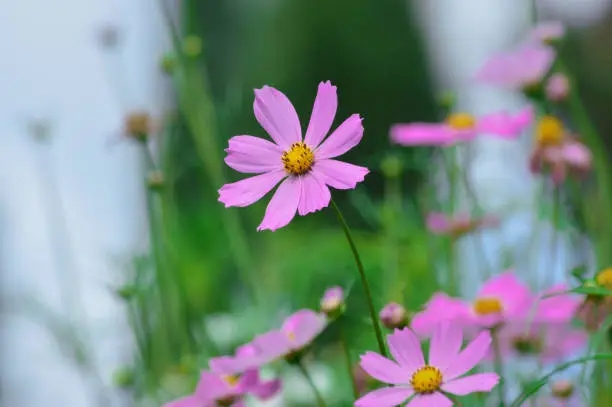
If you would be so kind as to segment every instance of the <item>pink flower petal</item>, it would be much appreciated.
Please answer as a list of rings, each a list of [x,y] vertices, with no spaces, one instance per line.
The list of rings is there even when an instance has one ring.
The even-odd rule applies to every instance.
[[[363,181],[365,177],[369,172],[367,168],[358,166],[340,161],[328,159],[324,159],[315,162],[313,169],[313,173],[317,174],[326,184],[336,189],[354,189],[358,183]]]
[[[374,352],[366,352],[360,359],[360,365],[362,369],[372,377],[385,383],[396,384],[407,384],[410,379],[410,373],[405,371],[404,369],[394,362]]]
[[[488,352],[490,348],[492,340],[491,335],[489,331],[482,331],[474,340],[470,342],[464,350],[460,352],[458,356],[454,359],[443,373],[444,379],[449,381],[459,376],[464,374],[470,370],[483,359]]]
[[[273,330],[257,336],[253,339],[252,344],[257,347],[260,355],[259,359],[262,365],[268,363],[288,354],[291,350],[291,343],[287,335],[279,330]]]
[[[453,394],[461,396],[476,392],[489,392],[498,384],[500,377],[494,373],[480,373],[452,380],[441,387],[443,391]]]
[[[410,124],[397,124],[392,126],[390,130],[390,136],[392,141],[398,144],[406,146],[433,145],[431,146],[446,145],[455,141],[455,131],[445,124],[437,123],[412,123]]]
[[[449,407],[453,406],[453,402],[445,396],[438,392],[430,394],[419,394],[414,397],[405,407]]]
[[[470,308],[463,300],[450,297],[445,293],[441,292],[435,293],[427,304],[425,310],[416,314],[412,319],[411,324],[411,328],[419,335],[423,337],[428,337],[432,335],[440,322],[450,319],[464,327],[470,327],[473,323],[470,313]]]
[[[265,85],[262,89],[255,89],[254,111],[256,118],[260,124],[268,133],[281,149],[287,150],[291,144],[302,140],[301,129],[297,113],[288,98],[281,92],[274,88]]]
[[[301,216],[318,211],[328,206],[331,199],[331,194],[329,189],[326,185],[314,172],[311,172],[302,176],[302,189],[300,199],[298,206],[298,212]]]
[[[326,320],[324,316],[309,309],[304,309],[296,312],[286,319],[281,330],[287,334],[291,333],[295,338],[289,343],[293,349],[300,349],[309,343],[322,332],[326,325]]]
[[[549,71],[556,56],[555,52],[552,48],[544,46],[532,44],[526,44],[519,48],[511,51],[497,54],[493,56],[487,61],[476,75],[476,79],[481,82],[504,86],[511,88],[521,89],[526,86],[537,84],[541,81],[545,74]]]
[[[415,392],[411,389],[406,387],[387,387],[370,392],[356,401],[354,405],[357,407],[392,407],[401,404],[411,396]]]
[[[556,293],[556,295],[546,298],[541,299],[537,305],[536,321],[545,322],[551,322],[566,323],[572,320],[582,303],[582,299],[578,296],[566,293],[560,294],[570,289],[566,284],[558,284],[541,293],[539,297],[544,297],[548,295]]]
[[[313,148],[317,147],[329,132],[335,116],[338,102],[337,97],[337,88],[328,81],[319,83],[318,90],[308,128],[305,137],[304,142]]]
[[[586,146],[581,143],[577,142],[571,142],[564,145],[562,151],[563,156],[566,162],[571,166],[578,169],[587,171],[586,170],[590,169],[592,161],[592,155],[590,151]]]
[[[362,118],[357,114],[353,114],[340,125],[315,151],[315,160],[337,157],[345,153],[357,145],[360,141],[363,135],[364,129],[362,125]]]
[[[480,118],[478,122],[478,130],[484,133],[488,133],[510,139],[517,139],[521,134],[531,123],[534,117],[534,113],[532,107],[527,107],[515,115],[512,115],[506,112],[499,112],[486,115]]]
[[[260,173],[283,169],[281,158],[283,152],[277,145],[264,139],[245,135],[232,137],[229,141],[229,147],[225,150],[228,154],[225,159],[226,164],[235,170],[244,173]]]
[[[546,42],[557,39],[562,38],[565,34],[565,27],[562,22],[556,21],[545,21],[538,23],[536,27],[532,29],[530,36],[533,40],[542,42]]]
[[[484,284],[477,297],[492,297],[497,298],[501,301],[504,308],[504,315],[507,319],[515,317],[526,309],[531,304],[532,298],[530,290],[528,286],[520,281],[512,271],[508,271],[491,278]]]
[[[406,370],[405,374],[409,377],[418,369],[425,366],[424,358],[420,342],[418,338],[413,331],[408,328],[401,329],[403,330],[396,329],[393,333],[388,335],[387,338],[389,349],[394,359]]]
[[[269,230],[274,231],[285,226],[293,219],[296,214],[301,194],[301,177],[288,177],[278,188],[267,207],[264,219],[257,229],[258,231],[265,230]]]
[[[429,365],[434,366],[444,371],[448,366],[457,356],[462,345],[463,337],[460,325],[447,320],[440,323],[433,335],[430,343],[429,358]]]
[[[246,388],[247,392],[251,393],[261,400],[266,400],[272,397],[277,394],[280,390],[281,386],[281,380],[276,380],[262,381],[257,370],[253,369],[244,373],[241,380],[247,375],[251,375],[252,376],[249,381],[249,386]]]
[[[237,182],[224,185],[219,191],[219,201],[225,204],[225,208],[234,206],[243,207],[250,205],[260,199],[265,195],[286,176],[285,170],[278,170],[247,178]]]

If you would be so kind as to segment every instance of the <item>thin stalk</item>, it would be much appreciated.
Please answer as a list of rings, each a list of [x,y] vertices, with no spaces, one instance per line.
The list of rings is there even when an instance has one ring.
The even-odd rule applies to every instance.
[[[443,161],[448,183],[449,193],[447,204],[448,216],[455,216],[455,206],[457,198],[457,188],[458,184],[457,179],[458,178],[456,156],[457,153],[455,148],[444,149]],[[452,296],[458,295],[458,268],[456,262],[456,241],[452,236],[447,243],[447,257],[446,255],[448,270],[448,293]]]
[[[352,363],[349,349],[344,332],[342,328],[340,328],[340,344],[344,353],[347,371],[350,380],[354,399],[357,400],[359,397],[359,391],[356,380],[354,375]]]
[[[304,366],[302,361],[301,361],[297,365],[306,380],[311,388],[316,399],[318,407],[326,407],[326,404],[322,396],[318,390],[312,378]]]
[[[385,224],[387,239],[387,278],[388,286],[386,290],[387,296],[392,290],[391,297],[401,303],[403,302],[403,294],[404,284],[399,282],[399,244],[397,230],[397,223],[401,214],[402,199],[401,198],[401,178],[398,176],[387,176],[385,179],[385,202],[390,216],[386,219]],[[393,222],[389,221],[393,218]]]
[[[544,274],[545,278],[544,285],[543,287],[547,287],[553,284],[556,271],[556,266],[559,264],[557,260],[560,254],[559,243],[560,232],[559,232],[561,212],[561,188],[553,184],[552,202],[553,206],[552,211],[552,226],[551,249],[551,255],[549,272]]]
[[[371,290],[367,279],[361,259],[353,239],[351,232],[345,219],[340,210],[333,199],[331,201],[331,205],[335,211],[352,252],[358,269],[361,281],[366,297],[371,320],[374,328],[380,354],[386,357],[387,353],[382,334],[382,332],[374,306]]]
[[[496,373],[502,378],[504,377],[503,368],[503,362],[500,347],[498,335],[498,327],[496,327],[491,330],[493,353],[494,351],[494,364]],[[505,403],[504,399],[505,395],[504,380],[502,379],[498,385],[497,389],[499,400],[499,406],[504,407]]]

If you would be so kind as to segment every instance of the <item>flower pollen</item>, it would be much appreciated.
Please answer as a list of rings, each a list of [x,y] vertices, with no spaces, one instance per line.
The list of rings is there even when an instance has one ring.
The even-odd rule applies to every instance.
[[[311,170],[314,160],[314,154],[311,148],[303,142],[295,142],[291,145],[290,149],[284,152],[281,158],[285,169],[290,175],[302,175]]]
[[[563,123],[557,118],[553,116],[543,116],[537,125],[536,130],[536,143],[540,146],[553,146],[562,144],[565,134]]]
[[[476,314],[481,316],[495,314],[503,312],[503,307],[501,302],[499,299],[491,297],[482,297],[475,300],[473,304],[473,309]]]
[[[603,270],[596,275],[595,279],[596,283],[600,286],[608,289],[612,289],[612,267]]]
[[[476,119],[472,115],[465,113],[453,113],[448,116],[446,120],[447,125],[451,127],[452,129],[457,130],[470,130],[474,128],[476,124]]]
[[[231,387],[233,388],[234,387],[238,384],[239,378],[238,376],[226,375],[221,375],[221,379]]]
[[[415,392],[423,394],[429,394],[439,390],[443,380],[442,372],[437,368],[432,366],[426,365],[415,372],[412,376],[410,383],[415,391]]]

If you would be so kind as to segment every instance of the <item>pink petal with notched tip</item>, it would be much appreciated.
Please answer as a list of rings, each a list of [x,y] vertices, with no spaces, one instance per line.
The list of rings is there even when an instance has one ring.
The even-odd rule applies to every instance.
[[[390,130],[390,136],[392,141],[398,144],[406,146],[431,145],[432,146],[446,145],[455,141],[456,132],[447,125],[438,123],[412,123],[410,124],[397,124],[392,126]]]
[[[326,82],[321,82],[318,87],[317,95],[315,99],[309,125],[305,135],[304,142],[312,148],[316,148],[330,131],[336,112],[338,103],[337,94],[337,88],[328,81]]]
[[[403,369],[408,377],[417,370],[425,365],[424,357],[419,339],[411,329],[407,328],[402,329],[397,329],[391,334],[387,335],[387,340],[391,354]]]
[[[258,231],[265,230],[269,230],[274,231],[287,225],[294,217],[297,211],[302,189],[300,177],[289,177],[281,183],[267,207],[264,218],[257,229]]]
[[[360,357],[360,367],[373,378],[382,382],[392,384],[408,384],[410,373],[394,362],[374,352],[367,352]]]
[[[436,329],[431,339],[430,345],[428,365],[434,366],[443,371],[447,368],[451,361],[457,357],[463,342],[463,337],[461,327],[459,324],[447,320],[441,322]]]
[[[323,181],[329,186],[336,189],[354,189],[358,183],[363,181],[365,177],[370,171],[366,168],[340,161],[329,159],[324,159],[315,162],[312,171]]]
[[[285,170],[277,170],[248,178],[232,183],[224,185],[219,191],[219,201],[225,204],[225,207],[233,207],[231,206],[244,207],[250,205],[260,199],[265,195],[286,176]]]
[[[483,331],[478,334],[476,338],[467,345],[450,364],[446,370],[442,372],[445,380],[449,381],[466,373],[479,363],[488,354],[492,340],[491,335],[489,331]]]
[[[261,138],[245,135],[232,137],[229,141],[229,147],[225,150],[228,154],[225,158],[226,164],[235,170],[244,173],[260,173],[283,169],[281,157],[283,152],[276,144]]]
[[[328,206],[331,199],[331,194],[329,189],[325,184],[313,171],[301,176],[301,179],[302,190],[298,207],[298,213],[302,216],[318,211]]]
[[[321,144],[315,151],[315,160],[333,158],[342,155],[347,152],[358,144],[363,136],[364,130],[362,123],[362,118],[357,114],[353,114],[347,119],[326,139]]]
[[[354,405],[357,407],[394,407],[402,403],[415,393],[413,389],[406,387],[387,387],[370,392],[356,401]]]
[[[408,403],[407,403],[406,407],[451,407],[454,403],[444,395],[438,392],[435,392],[430,394],[420,394],[416,396]]]
[[[254,112],[257,120],[281,149],[286,150],[290,147],[292,143],[302,141],[301,129],[299,119],[294,107],[287,97],[281,92],[274,88],[265,85],[263,88],[255,90]]]
[[[498,375],[494,373],[480,373],[456,379],[444,384],[441,388],[444,391],[453,394],[461,396],[476,392],[489,392],[497,385],[500,379]]]

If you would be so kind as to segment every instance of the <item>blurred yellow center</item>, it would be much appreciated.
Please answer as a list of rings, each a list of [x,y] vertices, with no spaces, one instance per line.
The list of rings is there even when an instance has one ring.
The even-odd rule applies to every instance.
[[[432,366],[426,365],[415,372],[412,376],[410,383],[415,391],[415,392],[420,393],[432,393],[438,390],[442,384],[443,378],[441,371],[437,368]]]
[[[289,174],[296,175],[300,175],[304,174],[310,170],[314,161],[314,154],[310,147],[302,142],[296,142],[291,145],[290,149],[284,152],[282,156],[282,160],[285,169]]]
[[[230,387],[233,387],[237,385],[239,380],[239,378],[238,376],[226,375],[221,375],[221,379],[227,383]]]
[[[471,115],[466,113],[453,113],[448,116],[446,120],[447,125],[456,130],[469,130],[474,128],[476,124],[475,118]]]
[[[473,304],[473,308],[474,312],[478,315],[487,315],[499,313],[503,310],[503,306],[499,299],[491,297],[482,297],[475,300]]]
[[[598,285],[608,289],[612,290],[612,267],[603,270],[596,275],[595,280]]]
[[[288,331],[287,336],[290,341],[294,341],[296,340],[296,336],[295,336],[294,332],[289,332]]]
[[[544,116],[539,121],[536,128],[536,143],[541,146],[547,146],[558,145],[563,142],[565,131],[564,133],[563,123],[557,118],[553,116]]]

